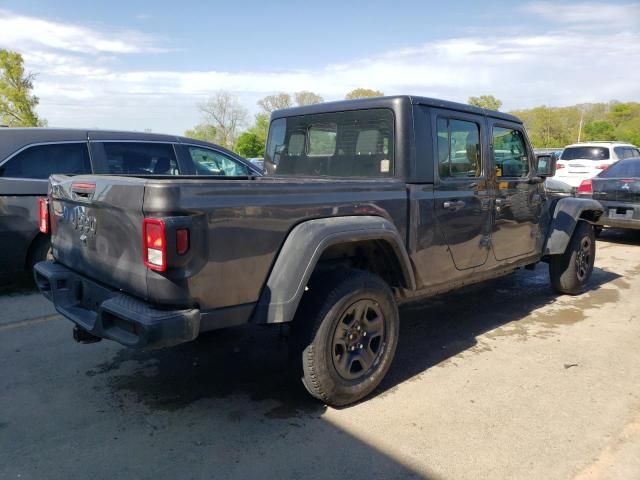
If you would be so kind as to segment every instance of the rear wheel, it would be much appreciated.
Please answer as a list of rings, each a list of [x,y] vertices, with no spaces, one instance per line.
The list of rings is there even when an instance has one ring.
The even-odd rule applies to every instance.
[[[382,279],[368,272],[349,269],[343,269],[318,278],[310,284],[310,290],[306,293],[293,326],[294,339],[297,345],[298,359],[302,361],[302,381],[311,395],[329,405],[342,406],[356,402],[372,392],[379,384],[389,369],[398,342],[399,315],[392,291]]]
[[[553,288],[560,293],[570,294],[574,295],[582,292],[592,273],[595,257],[595,237],[594,230],[591,224],[583,221],[579,221],[575,229],[568,246],[562,255],[556,255],[552,256],[549,264],[550,276]]]

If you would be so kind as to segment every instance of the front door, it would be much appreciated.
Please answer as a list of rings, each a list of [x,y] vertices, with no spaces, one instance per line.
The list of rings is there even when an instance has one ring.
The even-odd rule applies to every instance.
[[[486,164],[488,153],[484,151],[483,144],[485,124],[484,117],[442,110],[433,111],[432,121],[436,128],[437,137],[435,142],[438,165],[434,192],[435,210],[438,226],[446,243],[456,269],[464,270],[483,265],[487,259],[490,242],[491,218],[491,196],[487,187]]]
[[[532,180],[532,167],[533,153],[528,149],[522,125],[506,123],[500,120],[489,120],[491,139],[492,165],[495,171],[493,185],[495,194],[494,211],[495,218],[491,242],[496,260],[503,260],[529,254],[534,251],[537,238],[540,234],[539,223],[542,196],[540,191],[541,185]]]

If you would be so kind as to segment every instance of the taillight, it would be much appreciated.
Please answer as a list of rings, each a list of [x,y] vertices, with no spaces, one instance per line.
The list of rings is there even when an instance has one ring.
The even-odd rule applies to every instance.
[[[583,180],[577,190],[577,193],[588,194],[592,193],[592,180],[590,179],[585,179],[587,180]]]
[[[600,164],[595,167],[595,168],[601,170],[605,170],[611,165],[607,164]]]
[[[49,232],[49,218],[48,199],[44,198],[39,198],[39,230],[41,233],[48,234]]]
[[[178,255],[184,255],[188,251],[189,247],[189,229],[177,229],[176,232],[176,250]]]
[[[556,165],[556,170],[559,170],[565,168],[565,165],[563,163],[559,163],[559,161]]]
[[[162,219],[145,218],[143,224],[143,248],[144,262],[145,266],[152,270],[159,271],[165,271],[166,267],[166,246],[165,223]]]

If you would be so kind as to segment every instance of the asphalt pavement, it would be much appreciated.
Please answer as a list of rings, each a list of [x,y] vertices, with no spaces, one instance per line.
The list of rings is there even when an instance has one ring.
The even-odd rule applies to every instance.
[[[5,291],[0,298],[0,479],[194,479],[295,478],[564,479],[640,479],[640,233],[611,231],[598,241],[596,268],[587,292],[577,297],[555,295],[550,289],[546,264],[401,309],[401,340],[390,373],[372,397],[350,408],[330,409],[309,398],[289,367],[287,345],[278,327],[246,327],[214,332],[175,348],[146,352],[128,350],[108,341],[82,346],[72,341],[70,323],[58,316],[46,300],[35,293]]]

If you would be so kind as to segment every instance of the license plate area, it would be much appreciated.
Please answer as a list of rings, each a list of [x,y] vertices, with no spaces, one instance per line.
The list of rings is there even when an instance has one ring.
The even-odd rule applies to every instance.
[[[633,215],[634,211],[633,208],[619,207],[614,208],[609,208],[609,218],[614,219],[618,219],[629,220],[633,219]]]

